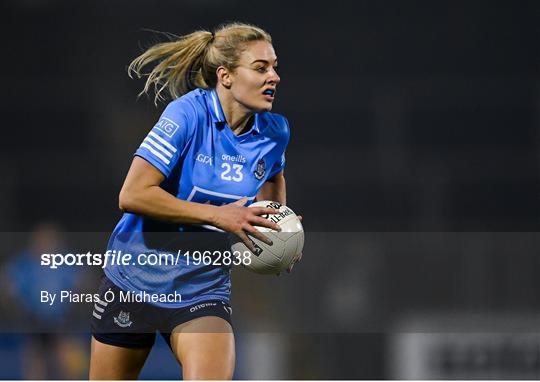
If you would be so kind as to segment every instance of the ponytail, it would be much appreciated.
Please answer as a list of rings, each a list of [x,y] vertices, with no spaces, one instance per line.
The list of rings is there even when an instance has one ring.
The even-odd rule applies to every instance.
[[[162,101],[169,97],[175,99],[196,88],[211,88],[216,86],[217,82],[216,71],[220,65],[232,70],[237,67],[240,54],[245,48],[246,43],[259,40],[265,40],[271,43],[271,36],[262,29],[251,25],[239,23],[232,23],[221,26],[215,33],[202,30],[183,36],[174,41],[159,43],[151,47],[131,62],[128,68],[128,75],[133,79],[133,74],[138,78],[147,77],[144,88],[139,95],[148,94],[152,87],[155,95],[154,102]],[[148,73],[143,73],[142,68],[157,61],[154,68]]]
[[[132,78],[132,73],[139,77],[148,76],[144,88],[140,94],[148,93],[152,85],[155,95],[155,102],[166,99],[162,92],[167,91],[172,98],[177,98],[199,86],[204,88],[208,86],[201,77],[200,72],[205,51],[213,38],[212,32],[196,31],[175,41],[160,43],[153,46],[132,61],[128,68],[128,73]],[[155,61],[159,61],[150,73],[142,74],[142,68]]]

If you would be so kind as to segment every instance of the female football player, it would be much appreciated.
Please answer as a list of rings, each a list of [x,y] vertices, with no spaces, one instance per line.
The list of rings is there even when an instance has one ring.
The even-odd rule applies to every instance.
[[[92,326],[93,333],[90,372],[90,379],[136,379],[155,340],[156,330],[165,338],[182,367],[184,379],[231,379],[234,371],[235,355],[230,306],[230,264],[220,254],[228,248],[223,232],[235,234],[251,249],[255,250],[250,235],[270,244],[270,240],[254,227],[259,226],[279,230],[279,226],[260,216],[278,212],[271,208],[246,208],[254,200],[273,200],[285,204],[284,154],[289,138],[288,122],[284,117],[270,112],[280,78],[277,72],[277,60],[270,35],[258,27],[233,22],[214,31],[197,31],[169,42],[154,45],[133,61],[129,67],[130,73],[148,76],[143,93],[155,89],[155,102],[168,96],[173,99],[136,151],[119,197],[119,205],[124,214],[112,234],[108,246],[109,253],[144,255],[129,262],[107,266],[93,311]],[[215,256],[211,264],[197,263],[185,249],[210,249]],[[149,264],[149,254],[174,253],[175,264]],[[127,298],[127,292],[147,298],[142,302]],[[142,69],[150,63],[156,66],[144,75]]]

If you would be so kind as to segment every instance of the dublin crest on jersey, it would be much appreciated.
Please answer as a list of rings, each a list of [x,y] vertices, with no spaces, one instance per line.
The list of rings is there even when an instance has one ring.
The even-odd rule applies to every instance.
[[[131,313],[127,312],[120,311],[118,317],[114,317],[114,322],[119,326],[124,328],[127,327],[131,326],[132,322],[130,319],[130,314]]]
[[[266,171],[265,167],[265,163],[264,159],[260,159],[257,163],[257,168],[255,172],[254,170],[254,174],[257,180],[261,180],[264,176]]]

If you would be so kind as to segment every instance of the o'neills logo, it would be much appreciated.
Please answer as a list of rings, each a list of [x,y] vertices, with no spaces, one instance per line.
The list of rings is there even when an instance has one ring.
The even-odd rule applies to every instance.
[[[260,159],[257,163],[257,168],[255,172],[254,170],[254,174],[257,180],[261,180],[264,177],[265,173],[265,163],[264,159]]]
[[[282,208],[278,214],[274,214],[267,216],[267,219],[277,224],[278,223],[286,217],[294,214],[294,212],[286,206],[282,206]]]
[[[241,163],[246,163],[247,161],[247,160],[244,156],[239,154],[237,155],[222,154],[222,159],[223,161],[227,161]]]
[[[190,312],[194,312],[200,309],[208,307],[215,306],[218,304],[216,303],[202,303],[204,304],[199,304],[194,306],[190,308]]]
[[[277,202],[272,201],[266,205],[267,208],[271,208],[278,209],[280,213],[270,215],[266,214],[260,216],[271,221],[277,224],[282,220],[288,216],[293,215],[294,213],[290,208]]]

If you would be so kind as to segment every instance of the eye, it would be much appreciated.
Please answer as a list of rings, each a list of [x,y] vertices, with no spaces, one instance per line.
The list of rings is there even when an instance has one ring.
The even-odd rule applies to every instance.
[[[260,73],[265,73],[267,71],[265,67],[259,67],[254,70],[258,71]]]

